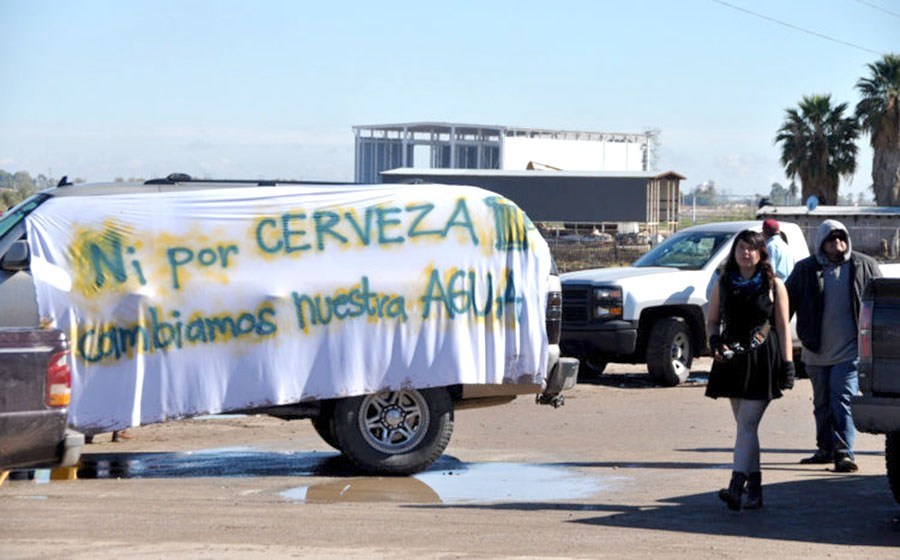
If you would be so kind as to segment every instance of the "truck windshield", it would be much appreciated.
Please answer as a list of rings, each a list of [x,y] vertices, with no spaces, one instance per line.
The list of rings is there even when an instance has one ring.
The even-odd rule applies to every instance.
[[[673,235],[634,262],[634,267],[670,267],[687,270],[698,270],[704,267],[726,241],[735,234],[728,232],[687,232]]]
[[[0,239],[14,227],[27,215],[43,202],[49,196],[45,194],[39,193],[28,198],[19,204],[10,209],[0,217]]]

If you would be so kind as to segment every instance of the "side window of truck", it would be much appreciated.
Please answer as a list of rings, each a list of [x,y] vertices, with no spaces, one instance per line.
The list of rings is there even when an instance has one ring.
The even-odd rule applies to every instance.
[[[0,272],[0,306],[5,310],[0,316],[0,327],[36,327],[40,324],[34,284],[26,263],[24,267],[19,264],[7,267],[5,261],[3,268]],[[38,194],[17,205],[0,217],[0,262],[8,256],[13,261],[21,261],[21,243],[17,247],[16,242],[24,239],[25,233],[24,218],[36,208],[46,199],[47,195]]]
[[[0,240],[6,240],[7,233],[21,223],[23,219],[42,203],[48,197],[45,195],[36,195],[29,198],[10,209],[0,217]]]

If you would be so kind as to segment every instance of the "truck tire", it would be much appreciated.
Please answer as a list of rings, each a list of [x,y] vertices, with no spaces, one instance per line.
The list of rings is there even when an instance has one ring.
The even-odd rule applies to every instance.
[[[655,381],[664,386],[674,386],[685,381],[689,375],[693,357],[690,332],[688,326],[682,317],[664,317],[657,321],[651,329],[648,339],[646,354],[648,372]]]
[[[585,356],[580,361],[578,375],[579,379],[586,380],[596,379],[600,377],[608,364],[608,362],[600,357],[596,356]]]
[[[335,435],[333,419],[332,413],[330,412],[324,412],[317,416],[311,419],[314,428],[318,434],[328,445],[337,450],[340,451]]]
[[[449,442],[453,428],[453,405],[447,390],[442,387],[421,390],[407,389],[341,399],[335,403],[333,418],[334,433],[338,447],[347,458],[363,472],[380,475],[406,475],[416,473],[428,467],[442,454]]]
[[[888,481],[895,500],[900,505],[900,431],[886,433],[885,457]]]

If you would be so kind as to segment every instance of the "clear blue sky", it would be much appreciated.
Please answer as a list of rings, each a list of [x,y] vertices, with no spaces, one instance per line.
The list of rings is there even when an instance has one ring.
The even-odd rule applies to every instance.
[[[618,132],[661,129],[660,169],[686,174],[685,191],[710,178],[730,194],[767,193],[773,181],[787,185],[773,140],[787,107],[795,107],[804,94],[827,93],[853,108],[859,99],[854,85],[881,53],[900,52],[900,0],[770,0],[468,1],[340,1],[0,0],[0,169],[107,181],[117,176],[160,177],[174,171],[221,178],[276,178],[350,180],[353,175],[353,125],[416,121],[441,121]],[[871,156],[868,137],[861,138],[858,174],[840,192],[858,192],[870,186]]]

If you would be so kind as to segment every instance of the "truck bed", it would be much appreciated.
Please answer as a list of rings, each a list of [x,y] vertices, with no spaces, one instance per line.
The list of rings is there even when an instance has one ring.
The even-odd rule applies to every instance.
[[[63,333],[57,330],[19,328],[0,328],[0,470],[42,467],[67,466],[76,463],[84,442],[82,435],[67,431],[67,406],[50,406],[47,387],[48,371],[52,361],[60,359],[60,354],[67,352],[68,346]]]

